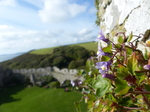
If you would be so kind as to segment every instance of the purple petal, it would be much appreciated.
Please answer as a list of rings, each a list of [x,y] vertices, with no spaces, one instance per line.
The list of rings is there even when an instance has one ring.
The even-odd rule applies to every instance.
[[[107,43],[109,43],[109,40],[106,38],[105,37],[103,33],[102,32],[101,30],[99,33],[99,35],[97,39],[97,40],[101,40]]]
[[[147,70],[150,70],[150,65],[144,65],[143,68]]]
[[[115,80],[115,76],[111,74],[102,74],[102,77],[107,78],[111,80]]]
[[[97,62],[96,64],[96,68],[100,70],[98,71],[102,74],[103,74],[107,73],[109,68],[111,64],[111,62],[109,61],[107,62]]]
[[[97,55],[100,56],[106,56],[110,57],[111,54],[107,52],[103,52],[103,51],[99,46],[98,49]]]
[[[107,70],[103,70],[99,69],[99,71],[101,74],[105,74],[109,71]]]

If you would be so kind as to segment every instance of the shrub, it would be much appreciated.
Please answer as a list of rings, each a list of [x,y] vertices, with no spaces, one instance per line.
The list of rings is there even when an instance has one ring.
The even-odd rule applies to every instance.
[[[56,88],[60,87],[60,85],[59,81],[54,81],[50,83],[47,85],[50,87]]]
[[[56,66],[59,68],[66,67],[67,66],[67,62],[65,58],[66,57],[60,56],[56,57],[53,61],[53,64],[51,65]]]

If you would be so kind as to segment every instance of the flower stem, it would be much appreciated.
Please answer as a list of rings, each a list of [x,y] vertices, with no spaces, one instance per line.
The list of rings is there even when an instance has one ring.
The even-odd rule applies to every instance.
[[[138,107],[134,108],[136,107],[127,107],[123,106],[123,108],[133,110],[142,110],[144,108]]]
[[[150,91],[130,91],[127,93],[139,94],[150,94]]]

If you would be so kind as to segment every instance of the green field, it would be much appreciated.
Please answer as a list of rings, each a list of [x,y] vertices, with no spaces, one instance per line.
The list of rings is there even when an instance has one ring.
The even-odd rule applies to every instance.
[[[97,45],[96,42],[87,42],[89,43],[84,43],[69,45],[70,46],[81,46],[89,50],[94,50],[96,53],[97,49]],[[51,54],[54,48],[57,48],[55,47],[50,47],[52,48],[47,48],[35,50],[30,52],[32,54]],[[59,47],[60,47],[60,46],[59,45]]]
[[[0,112],[76,112],[74,105],[74,101],[76,101],[80,100],[81,96],[82,95],[78,92],[74,91],[68,92],[64,92],[64,89],[56,89],[52,88],[46,89],[45,88],[33,87],[29,88],[21,86],[18,86],[14,87],[6,88],[2,90],[0,90]],[[86,112],[86,107],[85,103],[82,102],[81,105],[82,112]]]

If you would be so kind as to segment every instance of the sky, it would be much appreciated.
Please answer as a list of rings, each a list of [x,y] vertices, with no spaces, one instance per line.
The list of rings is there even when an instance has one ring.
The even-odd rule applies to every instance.
[[[21,52],[27,52],[31,50],[65,45],[79,43],[94,41],[96,39],[98,32],[98,25],[97,27],[95,23],[96,17],[96,10],[94,4],[94,0],[0,0],[0,55],[3,54],[9,54]]]

